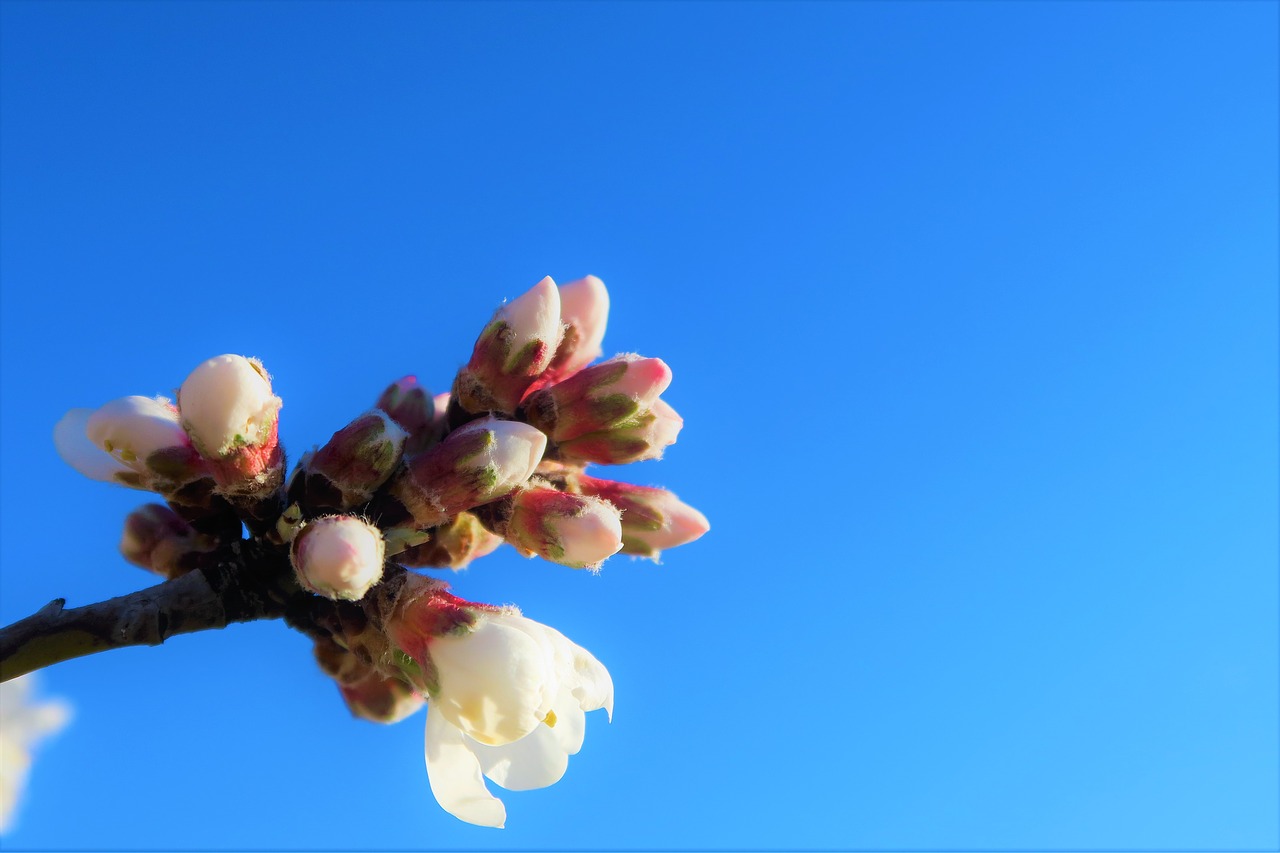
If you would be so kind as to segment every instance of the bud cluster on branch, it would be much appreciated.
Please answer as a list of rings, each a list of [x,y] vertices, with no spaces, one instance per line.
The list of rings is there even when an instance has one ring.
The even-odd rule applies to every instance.
[[[684,423],[661,397],[672,381],[671,370],[660,360],[626,353],[598,363],[610,301],[602,281],[590,276],[559,288],[549,277],[498,310],[482,331],[448,393],[434,396],[411,375],[398,380],[324,444],[303,454],[288,477],[277,423],[282,404],[262,363],[237,355],[220,355],[195,367],[172,399],[134,396],[67,413],[54,430],[56,447],[67,462],[88,477],[158,494],[165,502],[146,504],[127,517],[119,548],[126,559],[173,582],[194,571],[207,571],[247,529],[259,559],[244,571],[277,572],[294,594],[325,608],[292,608],[290,622],[314,638],[316,660],[356,717],[389,724],[427,705],[426,762],[431,789],[444,809],[470,823],[502,827],[506,808],[486,790],[484,779],[514,791],[556,783],[583,742],[586,711],[604,708],[612,716],[613,688],[609,673],[587,650],[514,609],[466,601],[449,594],[444,580],[404,569],[461,569],[507,542],[522,554],[593,571],[616,552],[657,560],[663,551],[693,541],[710,529],[706,517],[664,489],[596,478],[585,468],[660,458]]]

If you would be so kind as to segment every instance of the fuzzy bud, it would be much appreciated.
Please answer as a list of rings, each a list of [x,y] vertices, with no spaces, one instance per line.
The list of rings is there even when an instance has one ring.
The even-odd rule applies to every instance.
[[[603,282],[595,276],[587,277],[559,286],[560,314],[564,330],[561,342],[540,384],[551,384],[574,374],[601,356],[610,303],[608,292]]]
[[[622,553],[658,560],[661,551],[691,542],[699,538],[709,530],[709,523],[702,513],[681,501],[672,493],[664,489],[636,485],[591,477],[580,473],[571,480],[577,492],[608,501],[622,512],[621,524],[623,546]]]
[[[437,413],[435,400],[413,375],[408,375],[393,383],[382,393],[375,405],[379,409],[388,414],[408,435],[404,448],[404,454],[417,453],[431,444],[439,437],[435,427]]]
[[[334,434],[330,441],[312,455],[295,476],[303,478],[303,504],[313,510],[343,511],[368,501],[399,465],[407,434],[386,412],[376,409],[362,415]],[[291,499],[297,499],[295,491],[291,488]]]
[[[472,561],[491,553],[503,543],[502,538],[486,529],[473,514],[461,511],[451,521],[432,529],[430,541],[409,547],[396,556],[396,562],[408,567],[447,568],[456,570],[466,567]]]
[[[682,418],[664,401],[656,400],[648,410],[609,429],[585,434],[557,445],[558,458],[563,462],[578,463],[620,464],[661,458],[666,447],[674,443],[683,424]]]
[[[608,502],[593,496],[570,494],[542,486],[533,486],[513,494],[510,515],[502,532],[506,540],[526,554],[536,554],[550,561],[575,568],[598,569],[606,558],[618,552],[623,544],[619,510]]]
[[[555,354],[561,338],[560,301],[559,291],[550,277],[546,277],[526,293],[500,308],[478,338],[469,362],[457,375],[453,389],[454,400],[464,411],[474,414],[489,412],[513,414],[523,395],[547,368]]]
[[[661,359],[624,355],[580,371],[562,382],[542,389],[530,395],[524,406],[529,422],[547,434],[553,441],[564,442],[588,434],[610,429],[634,419],[648,411],[670,384],[672,376],[669,368]]]
[[[487,418],[471,422],[448,434],[441,443],[412,459],[391,482],[389,491],[406,509],[419,529],[441,525],[457,513],[502,498],[524,483],[536,468],[546,448],[546,436],[525,423]]]
[[[438,689],[438,676],[428,649],[431,643],[441,637],[465,633],[475,622],[479,614],[499,609],[489,606],[467,601],[447,593],[445,583],[410,572],[406,574],[404,583],[388,610],[384,623],[385,634],[393,647],[404,654],[396,658],[404,676],[419,692],[428,693]]]
[[[290,547],[290,558],[300,585],[312,592],[334,600],[358,600],[382,578],[385,550],[382,535],[377,528],[356,517],[339,515],[320,518],[305,525],[295,537]]]
[[[373,670],[363,678],[352,683],[339,683],[338,688],[348,708],[354,717],[382,724],[390,724],[402,721],[422,708],[426,703],[426,698],[411,688],[399,678],[384,676]]]
[[[258,491],[264,488],[274,488],[282,477],[283,453],[278,444],[278,414],[283,402],[273,394],[269,375],[259,361],[236,355],[223,355],[205,361],[193,370],[179,389],[178,404],[182,423],[198,451],[208,462],[220,486],[230,491]]]
[[[200,567],[215,549],[218,543],[214,537],[199,533],[172,509],[160,504],[146,504],[127,515],[119,546],[121,554],[131,563],[166,578],[173,578]]]

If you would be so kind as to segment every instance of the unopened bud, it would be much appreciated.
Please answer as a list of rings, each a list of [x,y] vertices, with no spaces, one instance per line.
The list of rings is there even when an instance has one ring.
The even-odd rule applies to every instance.
[[[375,409],[359,417],[333,435],[329,442],[315,452],[296,476],[304,478],[304,497],[298,498],[291,489],[291,499],[299,500],[310,509],[336,511],[346,510],[368,501],[399,465],[407,434],[386,412]]]
[[[670,384],[672,376],[668,367],[661,359],[624,355],[582,370],[560,383],[546,387],[530,395],[524,405],[529,422],[547,434],[554,442],[565,442],[584,435],[614,428],[648,411]]]
[[[441,637],[465,633],[476,621],[479,614],[486,612],[498,612],[499,608],[467,601],[448,593],[443,582],[409,572],[388,611],[390,615],[384,621],[385,634],[393,647],[403,653],[396,661],[405,677],[419,692],[428,693],[438,689],[438,676],[428,648],[431,642]]]
[[[426,698],[411,688],[399,678],[385,676],[375,670],[353,683],[339,683],[338,688],[349,710],[355,717],[377,723],[390,724],[401,721],[421,709],[426,703]]]
[[[391,384],[382,394],[376,403],[376,407],[389,415],[408,435],[404,448],[404,454],[417,453],[431,444],[438,438],[435,428],[437,412],[434,399],[412,374]]]
[[[579,473],[570,480],[580,493],[607,500],[622,512],[622,553],[650,558],[656,561],[663,550],[673,548],[696,540],[709,530],[709,523],[702,513],[679,500],[676,495],[664,489],[636,485],[591,477]]]
[[[358,518],[338,515],[320,518],[310,522],[299,531],[291,544],[290,558],[300,585],[310,591],[331,599],[358,600],[382,578],[384,559],[384,543],[379,529]]]
[[[587,366],[602,354],[602,343],[606,328],[610,303],[608,292],[603,282],[595,276],[589,276],[560,286],[560,314],[564,330],[561,342],[544,377],[538,384],[550,384],[568,377]]]
[[[618,552],[623,545],[619,510],[605,500],[585,495],[570,494],[546,487],[535,486],[519,491],[511,497],[512,509],[503,532],[504,538],[522,552],[536,554],[550,561],[575,568],[598,569],[604,559]]]
[[[663,400],[656,400],[648,410],[610,429],[583,435],[556,445],[560,461],[575,463],[623,464],[661,458],[665,448],[675,442],[684,420]]]
[[[561,338],[560,299],[558,290],[550,277],[546,277],[526,293],[500,308],[478,338],[469,362],[457,375],[453,389],[454,398],[462,409],[473,414],[488,412],[511,414],[533,382],[541,376],[551,362]]]
[[[461,511],[450,521],[432,529],[430,539],[424,543],[409,547],[396,556],[396,562],[408,567],[445,568],[457,570],[465,567],[472,561],[493,552],[502,544],[503,538],[486,529],[473,514]]]
[[[525,423],[488,418],[471,422],[448,434],[441,443],[412,459],[391,481],[389,491],[412,516],[415,527],[433,527],[444,523],[459,512],[493,501],[508,494],[526,481],[537,466],[546,448],[546,436]]]
[[[207,460],[220,486],[233,491],[256,491],[264,487],[274,487],[282,477],[283,454],[278,445],[278,413],[283,403],[273,394],[269,376],[259,361],[236,355],[223,355],[205,361],[191,372],[180,388],[178,404],[182,423],[200,454]]]
[[[160,504],[146,504],[127,515],[119,546],[121,554],[131,563],[166,578],[174,578],[199,567],[216,548],[217,542],[213,537],[201,534],[170,508]]]

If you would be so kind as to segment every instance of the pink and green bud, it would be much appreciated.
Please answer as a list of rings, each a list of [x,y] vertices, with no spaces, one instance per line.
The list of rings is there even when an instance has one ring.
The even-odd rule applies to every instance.
[[[59,454],[75,469],[90,478],[168,494],[193,481],[209,476],[209,471],[180,425],[177,411],[167,399],[132,396],[111,401],[97,409],[75,409],[68,412],[55,427],[54,440]]]
[[[636,485],[591,477],[580,473],[570,481],[578,492],[608,501],[622,512],[622,553],[649,558],[657,561],[662,551],[692,542],[709,531],[709,523],[702,513],[681,501],[672,493],[664,489]]]
[[[536,468],[546,448],[546,435],[527,424],[487,418],[471,422],[448,434],[442,442],[410,460],[392,480],[389,491],[412,516],[414,526],[420,529],[441,525],[460,512],[504,497],[524,483]]]
[[[390,385],[381,395],[374,406],[388,414],[408,435],[404,449],[405,454],[417,453],[438,439],[440,433],[436,430],[437,416],[435,400],[413,375],[408,375]]]
[[[565,493],[549,487],[533,486],[513,494],[511,511],[502,532],[505,539],[523,553],[536,554],[550,561],[575,568],[598,569],[604,560],[619,551],[623,544],[619,510],[607,501],[591,496]]]
[[[343,511],[367,502],[399,466],[408,434],[384,411],[376,409],[362,415],[334,434],[330,440],[310,457],[296,475],[304,478],[304,505],[313,510]]]
[[[173,578],[198,568],[208,561],[210,554],[217,548],[217,540],[213,537],[199,533],[172,509],[160,504],[146,504],[127,515],[119,547],[121,554],[131,563],[166,578]]]
[[[491,413],[513,414],[521,399],[530,387],[546,370],[555,354],[561,338],[560,301],[559,291],[550,277],[546,277],[526,293],[500,308],[478,338],[469,362],[457,375],[453,388],[454,401],[465,411],[474,414]]]
[[[497,612],[499,608],[467,601],[447,593],[447,584],[409,572],[384,621],[384,628],[387,639],[398,653],[394,659],[405,678],[420,692],[429,694],[438,689],[438,676],[429,648],[432,643],[442,637],[464,635],[474,625],[479,615],[488,612]]]
[[[269,376],[259,361],[236,355],[223,355],[205,361],[191,372],[179,389],[178,404],[182,424],[200,453],[209,463],[215,478],[224,490],[235,492],[255,492],[278,485],[283,473],[283,452],[278,445],[278,413],[283,402],[273,394]]]
[[[582,370],[560,383],[546,387],[530,395],[524,405],[528,421],[559,443],[613,428],[636,419],[650,409],[670,384],[672,376],[669,368],[661,359],[624,355]]]
[[[333,600],[359,600],[382,578],[385,556],[385,548],[381,531],[361,519],[350,516],[328,516],[309,522],[297,533],[290,547],[290,558],[299,584],[307,590]]]
[[[561,321],[564,327],[563,337],[540,385],[554,383],[574,374],[602,355],[602,343],[606,328],[610,304],[608,292],[603,282],[595,276],[588,276],[559,287]]]
[[[502,538],[486,529],[472,513],[460,512],[450,521],[432,529],[430,539],[423,543],[406,548],[396,556],[396,562],[408,567],[463,569],[474,560],[492,553],[503,543]]]
[[[648,410],[610,429],[585,434],[557,445],[557,455],[561,462],[578,463],[623,464],[661,458],[666,447],[675,443],[684,420],[663,400],[656,400]]]

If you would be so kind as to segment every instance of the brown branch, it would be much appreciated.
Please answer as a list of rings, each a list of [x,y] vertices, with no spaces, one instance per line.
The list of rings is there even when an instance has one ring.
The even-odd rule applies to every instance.
[[[281,555],[252,542],[237,542],[225,548],[215,564],[137,592],[74,609],[64,609],[65,599],[56,599],[31,616],[0,630],[0,682],[52,664],[110,649],[142,645],[158,645],[179,634],[222,628],[234,622],[281,618],[289,611],[295,589],[290,576],[282,580],[279,563]]]

